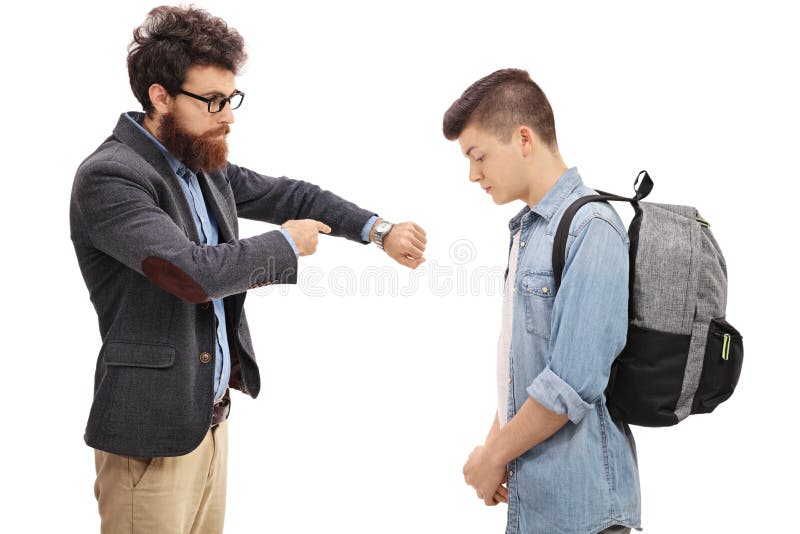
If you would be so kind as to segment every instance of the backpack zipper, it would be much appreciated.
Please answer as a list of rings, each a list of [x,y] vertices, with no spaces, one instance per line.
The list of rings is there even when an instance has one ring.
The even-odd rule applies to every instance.
[[[723,338],[722,357],[723,360],[727,361],[729,360],[730,344],[730,335],[726,333],[727,334],[723,334]]]
[[[710,228],[710,223],[702,217],[702,215],[698,212],[700,211],[696,211],[696,221],[706,228]]]

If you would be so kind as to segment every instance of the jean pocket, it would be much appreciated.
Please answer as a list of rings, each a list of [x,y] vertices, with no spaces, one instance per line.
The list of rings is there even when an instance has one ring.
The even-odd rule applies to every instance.
[[[141,486],[147,474],[154,470],[154,466],[153,465],[158,458],[152,458],[128,456],[128,470],[130,478],[131,486],[134,490],[135,489]]]
[[[526,329],[530,333],[549,339],[551,327],[551,320],[554,297],[554,279],[552,271],[526,271],[520,276],[518,286],[518,293],[525,302],[525,317]]]
[[[721,403],[731,396],[739,380],[743,361],[743,343],[741,334],[723,318],[711,319],[707,340],[702,371],[692,405],[692,413],[710,413]]]

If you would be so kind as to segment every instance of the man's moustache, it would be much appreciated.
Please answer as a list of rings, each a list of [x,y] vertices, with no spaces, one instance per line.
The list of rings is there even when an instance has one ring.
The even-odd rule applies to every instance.
[[[230,129],[229,125],[224,125],[216,129],[209,132],[204,133],[200,138],[212,138],[217,137],[224,134],[226,135],[230,133]]]

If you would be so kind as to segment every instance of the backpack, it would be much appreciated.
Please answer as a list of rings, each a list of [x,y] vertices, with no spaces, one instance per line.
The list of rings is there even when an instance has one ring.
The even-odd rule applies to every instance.
[[[640,202],[652,191],[653,183],[647,171],[641,171],[634,182],[635,197],[629,198],[603,192],[578,199],[567,208],[560,221],[554,241],[552,265],[556,292],[560,285],[566,258],[566,246],[571,222],[578,209],[589,202],[606,201],[622,201],[631,203],[635,213],[628,230],[630,243],[629,320],[626,346],[614,361],[605,393],[607,406],[613,418],[630,424],[653,427],[672,426],[691,414],[709,413],[731,396],[740,376],[743,356],[742,336],[725,318],[727,291],[726,261],[707,223],[693,207]]]

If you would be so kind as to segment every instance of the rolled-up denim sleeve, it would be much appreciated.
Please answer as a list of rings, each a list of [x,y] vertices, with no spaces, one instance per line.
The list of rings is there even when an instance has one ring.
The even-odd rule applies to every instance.
[[[628,283],[629,261],[627,242],[607,220],[595,217],[577,232],[577,236],[569,247],[561,285],[554,300],[549,345],[549,363],[527,388],[529,396],[553,412],[566,414],[572,422],[577,424],[601,397],[607,385],[612,363],[626,344],[628,317]]]

